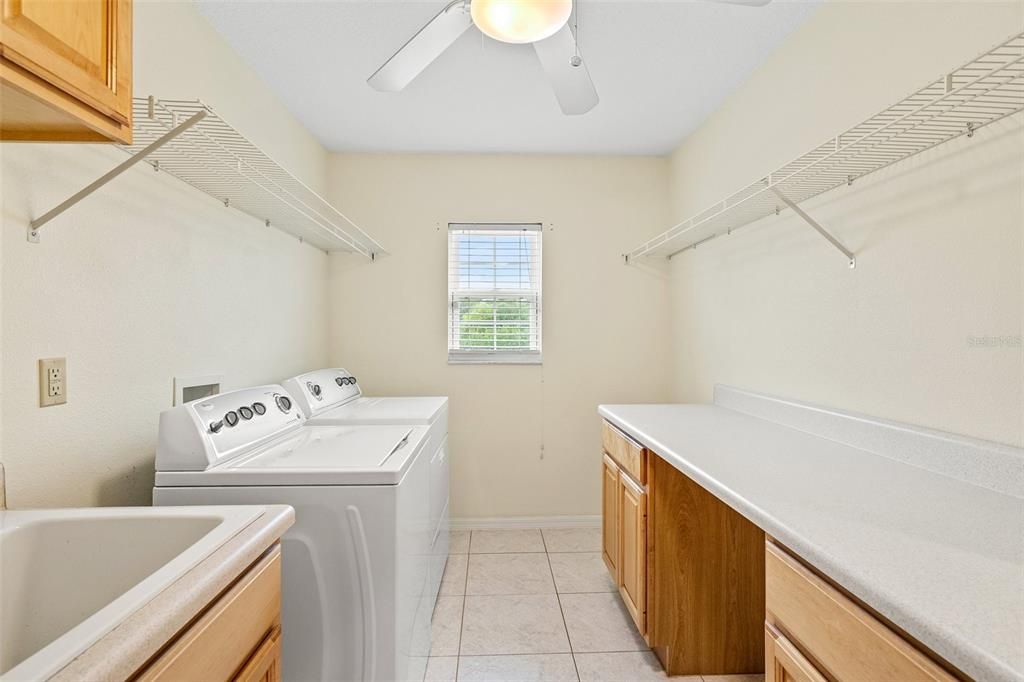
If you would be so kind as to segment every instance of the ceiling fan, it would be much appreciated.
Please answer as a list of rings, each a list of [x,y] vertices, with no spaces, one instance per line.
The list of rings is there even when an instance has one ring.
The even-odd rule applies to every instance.
[[[600,100],[578,48],[576,35],[569,23],[575,0],[452,0],[414,35],[367,80],[370,86],[380,91],[394,92],[401,91],[474,24],[485,35],[503,42],[532,44],[564,115],[579,115],[590,111]],[[766,5],[772,0],[711,0],[717,2],[755,6]]]

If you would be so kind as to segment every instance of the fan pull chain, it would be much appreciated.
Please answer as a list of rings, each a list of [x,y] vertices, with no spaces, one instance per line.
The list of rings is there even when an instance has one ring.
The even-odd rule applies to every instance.
[[[574,67],[579,67],[582,63],[582,59],[580,55],[579,45],[580,41],[579,36],[579,9],[578,0],[573,0],[574,41],[574,54],[570,60],[570,64]]]

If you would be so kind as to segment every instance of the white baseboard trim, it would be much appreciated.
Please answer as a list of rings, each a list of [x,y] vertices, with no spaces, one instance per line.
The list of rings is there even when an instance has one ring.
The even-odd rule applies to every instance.
[[[534,516],[512,517],[475,517],[453,518],[449,521],[451,530],[524,529],[545,528],[586,528],[601,527],[601,515],[580,515],[578,516]]]

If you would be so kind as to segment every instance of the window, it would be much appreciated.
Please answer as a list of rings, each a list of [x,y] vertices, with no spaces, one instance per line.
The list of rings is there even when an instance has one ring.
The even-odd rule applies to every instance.
[[[539,363],[541,359],[541,246],[542,225],[538,224],[450,224],[448,236],[449,258],[449,305],[448,336],[449,362],[488,363]]]

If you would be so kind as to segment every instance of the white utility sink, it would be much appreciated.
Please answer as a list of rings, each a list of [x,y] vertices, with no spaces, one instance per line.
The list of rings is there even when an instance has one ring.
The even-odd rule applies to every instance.
[[[52,675],[263,513],[263,506],[223,507],[98,508],[12,511],[0,511],[0,680],[42,679]]]

